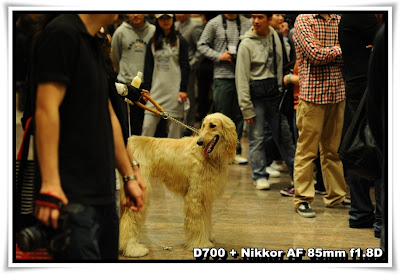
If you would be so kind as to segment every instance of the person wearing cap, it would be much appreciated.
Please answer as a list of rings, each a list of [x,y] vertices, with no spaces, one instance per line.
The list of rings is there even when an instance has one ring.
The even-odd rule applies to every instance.
[[[251,26],[250,21],[244,16],[237,14],[220,14],[207,22],[198,43],[198,51],[207,58],[213,61],[214,65],[212,89],[213,93],[214,111],[222,113],[232,119],[235,124],[239,140],[242,136],[244,122],[241,111],[239,107],[235,82],[235,58],[240,38]],[[240,142],[238,142],[234,164],[247,164],[248,160],[241,156],[242,150]]]
[[[189,70],[188,46],[186,41],[180,34],[176,32],[174,25],[174,18],[173,14],[155,14],[156,22],[156,29],[151,41],[147,46],[145,61],[143,88],[150,91],[150,96],[172,117],[183,122],[184,114],[184,103],[187,99],[187,89]],[[154,136],[158,125],[162,117],[147,111],[144,116],[142,136]],[[177,139],[182,137],[183,127],[178,124],[168,120],[167,130],[168,132],[167,137]],[[154,109],[154,107],[151,102],[147,102],[147,106]]]

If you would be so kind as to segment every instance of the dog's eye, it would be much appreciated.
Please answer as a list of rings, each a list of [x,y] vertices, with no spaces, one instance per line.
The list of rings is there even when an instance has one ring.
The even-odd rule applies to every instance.
[[[210,124],[210,128],[215,128],[217,126],[214,124]]]

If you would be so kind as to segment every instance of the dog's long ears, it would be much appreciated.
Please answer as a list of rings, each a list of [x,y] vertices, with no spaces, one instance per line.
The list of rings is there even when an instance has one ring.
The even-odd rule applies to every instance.
[[[221,118],[224,136],[226,140],[226,148],[229,158],[233,159],[236,153],[236,149],[239,142],[235,124],[233,122],[230,118],[226,117],[225,121]]]

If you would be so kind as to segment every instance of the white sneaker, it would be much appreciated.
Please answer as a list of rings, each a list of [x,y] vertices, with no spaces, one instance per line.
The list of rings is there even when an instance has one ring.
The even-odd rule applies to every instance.
[[[278,162],[274,160],[270,165],[270,167],[278,171],[283,171],[285,170],[285,166],[282,162],[282,164],[276,163]]]
[[[269,190],[270,188],[270,184],[266,178],[259,178],[254,181],[254,186],[255,184],[256,189],[261,190]]]
[[[280,171],[278,171],[269,166],[267,168],[266,166],[266,171],[270,176],[270,178],[277,178],[281,176],[281,175]]]
[[[234,164],[245,165],[248,163],[248,159],[245,158],[240,155],[235,155],[235,157],[233,161]]]

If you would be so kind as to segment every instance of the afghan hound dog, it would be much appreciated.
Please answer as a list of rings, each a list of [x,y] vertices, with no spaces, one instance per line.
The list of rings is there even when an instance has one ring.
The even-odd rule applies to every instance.
[[[198,136],[186,137],[179,139],[145,137],[141,136],[133,136],[128,139],[127,149],[140,164],[141,173],[147,189],[145,205],[141,212],[135,212],[121,205],[120,210],[120,230],[119,247],[121,254],[126,257],[138,257],[145,256],[149,250],[139,242],[140,233],[145,221],[147,210],[150,204],[151,184],[158,182],[164,183],[167,189],[175,193],[183,196],[184,204],[184,219],[185,247],[189,250],[196,248],[213,247],[211,212],[213,201],[222,194],[226,185],[228,164],[234,159],[238,138],[234,124],[231,119],[220,113],[214,113],[206,116],[203,121]],[[121,186],[121,203],[124,203],[125,195]]]

